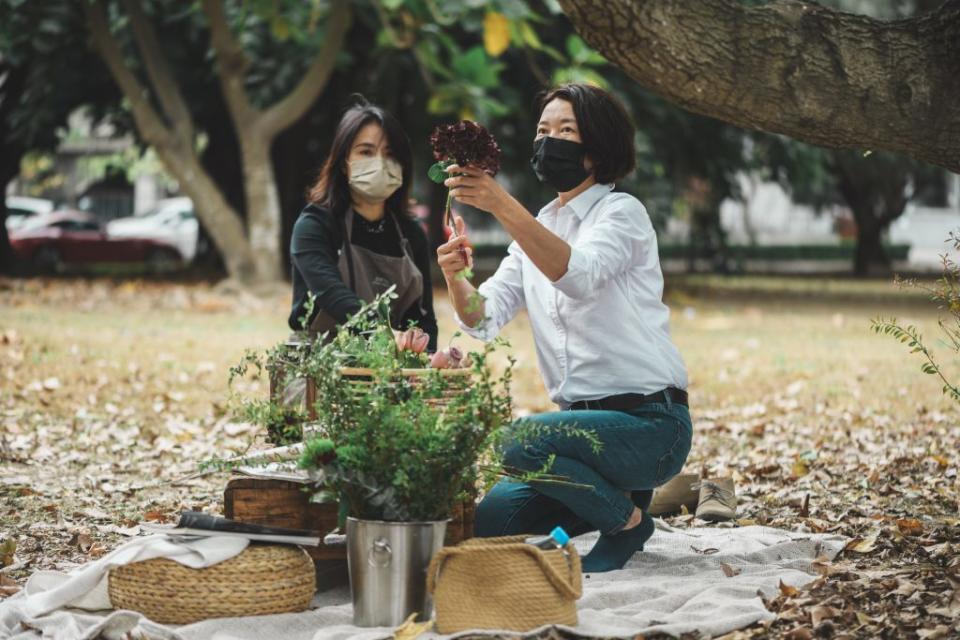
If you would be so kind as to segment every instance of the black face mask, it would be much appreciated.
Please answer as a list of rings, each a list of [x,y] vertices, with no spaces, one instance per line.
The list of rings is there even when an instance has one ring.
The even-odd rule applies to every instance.
[[[562,193],[573,189],[585,181],[591,175],[584,167],[585,152],[581,143],[557,138],[544,136],[534,142],[534,154],[530,161],[531,165],[539,180]]]

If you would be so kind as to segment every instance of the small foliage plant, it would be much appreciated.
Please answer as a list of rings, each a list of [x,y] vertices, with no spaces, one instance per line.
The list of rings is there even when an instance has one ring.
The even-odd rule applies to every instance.
[[[513,423],[510,387],[514,360],[511,356],[503,372],[496,376],[488,366],[489,356],[504,342],[495,341],[463,357],[452,347],[444,352],[455,355],[429,366],[436,359],[416,350],[420,342],[405,332],[396,335],[389,327],[389,291],[353,315],[329,341],[291,347],[281,346],[264,354],[249,353],[231,373],[242,376],[252,366],[288,380],[311,377],[316,387],[315,421],[299,456],[299,466],[309,471],[314,482],[314,501],[339,501],[341,523],[347,515],[362,519],[411,522],[447,519],[456,503],[476,496],[479,487],[490,484],[499,476],[510,475],[524,481],[564,482],[546,469],[525,474],[504,468],[500,454],[507,440],[521,442],[537,437],[538,426],[528,422]],[[273,418],[279,411],[271,401],[247,403],[248,418]],[[345,379],[344,370],[363,369],[363,381]],[[570,433],[588,439],[593,447],[600,446],[592,434],[569,428]],[[460,371],[449,370],[458,363]]]
[[[945,253],[941,258],[943,264],[941,277],[932,285],[926,285],[914,280],[897,279],[898,284],[927,291],[932,302],[947,313],[947,317],[941,316],[938,321],[942,336],[942,344],[956,355],[960,353],[960,266]],[[872,327],[875,332],[892,336],[907,346],[912,354],[918,354],[922,359],[921,369],[924,373],[938,377],[942,385],[942,392],[950,397],[955,401],[960,402],[960,383],[951,380],[935,355],[929,342],[926,342],[916,326],[902,324],[895,318],[886,318],[880,317],[873,320]],[[948,240],[955,250],[960,251],[960,234],[955,231],[950,233]]]

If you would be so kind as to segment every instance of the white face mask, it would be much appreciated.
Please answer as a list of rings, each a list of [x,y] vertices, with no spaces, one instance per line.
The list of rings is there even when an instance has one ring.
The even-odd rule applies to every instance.
[[[351,189],[368,201],[377,202],[383,201],[390,197],[402,184],[402,166],[394,159],[376,156],[369,158],[365,158],[349,162],[350,172],[349,182]]]

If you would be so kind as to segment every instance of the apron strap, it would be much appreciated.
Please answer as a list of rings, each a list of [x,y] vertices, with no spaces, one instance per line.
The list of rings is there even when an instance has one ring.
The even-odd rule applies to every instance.
[[[396,217],[389,210],[384,213],[390,216],[395,224],[398,235],[400,238],[402,250],[407,259],[413,263],[415,268],[420,269],[416,266],[416,262],[412,254],[412,248],[410,243],[406,236],[403,233],[400,225]],[[424,288],[421,293],[417,303],[422,316],[426,316],[427,312],[423,305]]]
[[[341,250],[346,252],[349,276],[350,281],[349,286],[352,291],[356,291],[355,280],[355,274],[353,261],[352,240],[353,207],[349,207],[344,216],[338,218],[343,242]]]

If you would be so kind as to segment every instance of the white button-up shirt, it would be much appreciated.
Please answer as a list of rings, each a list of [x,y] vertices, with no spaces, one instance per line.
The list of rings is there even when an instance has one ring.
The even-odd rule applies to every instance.
[[[668,387],[687,388],[687,376],[683,361],[669,334],[669,309],[662,301],[663,281],[654,229],[644,206],[630,194],[612,192],[613,185],[595,184],[562,207],[556,198],[538,213],[538,222],[567,242],[571,248],[567,272],[555,282],[549,280],[513,241],[495,274],[477,289],[485,299],[485,319],[475,328],[467,327],[458,316],[457,321],[468,334],[485,341],[491,341],[521,309],[528,309],[539,364],[550,399],[564,408],[574,401],[591,400],[622,393],[652,393]]]

